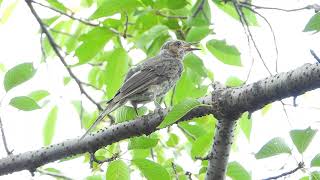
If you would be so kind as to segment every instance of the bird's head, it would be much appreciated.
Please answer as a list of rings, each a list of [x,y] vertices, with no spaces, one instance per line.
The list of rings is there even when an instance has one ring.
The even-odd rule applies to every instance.
[[[196,50],[200,50],[199,48],[191,47],[196,43],[189,43],[184,41],[178,40],[174,40],[170,41],[165,42],[161,48],[161,53],[164,53],[172,57],[183,58],[188,52]]]

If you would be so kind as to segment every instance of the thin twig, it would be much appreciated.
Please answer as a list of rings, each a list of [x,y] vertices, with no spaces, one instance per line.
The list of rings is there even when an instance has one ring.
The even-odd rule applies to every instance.
[[[240,21],[242,18],[242,21],[240,22],[244,23],[247,28],[247,31],[252,42],[263,64],[267,71],[268,71],[269,75],[272,75],[271,71],[269,69],[266,64],[266,63],[263,58],[261,53],[254,39],[250,29],[249,26],[248,22],[243,12],[242,11],[240,6],[239,5],[237,0],[232,0],[234,6],[240,18]]]
[[[104,90],[100,89],[97,87],[91,84],[86,82],[80,81],[81,84],[86,86],[91,87],[96,90],[100,91],[104,91],[102,92],[106,93]]]
[[[68,180],[73,180],[72,178],[65,176],[61,174],[50,172],[40,169],[38,169],[35,171],[43,175],[46,175],[61,179]]]
[[[81,82],[72,71],[71,69],[66,62],[64,58],[61,54],[58,48],[58,46],[55,42],[53,38],[43,22],[35,10],[32,4],[33,1],[31,0],[26,0],[26,2],[28,5],[30,9],[32,14],[33,14],[40,26],[43,33],[45,33],[51,46],[58,57],[62,63],[65,67],[69,74],[71,78],[73,78],[77,84],[80,90],[81,94],[84,94],[92,103],[96,105],[99,110],[101,111],[103,110],[100,104],[95,101],[84,89],[81,83]]]
[[[239,5],[251,11],[262,18],[267,24],[268,25],[270,30],[272,34],[273,39],[276,53],[276,71],[278,74],[278,55],[279,57],[278,47],[275,34],[273,29],[270,23],[266,17],[265,17],[261,14],[250,7],[246,6],[242,6],[242,4]]]
[[[294,173],[300,169],[304,168],[304,163],[302,162],[300,162],[296,168],[290,171],[282,173],[282,174],[275,176],[263,179],[264,180],[271,180],[276,179],[287,176]]]
[[[310,52],[312,55],[317,61],[318,62],[320,63],[320,59],[313,50],[310,49]]]
[[[174,86],[172,90],[172,92],[170,102],[170,107],[172,107],[174,102],[173,103],[176,89],[176,86]]]
[[[110,162],[116,160],[118,158],[119,158],[120,153],[116,153],[113,155],[112,156],[112,157],[104,159],[105,160],[98,160],[94,154],[95,153],[90,153],[90,165],[92,169],[92,165],[94,161],[95,162],[99,164],[105,163],[106,162]]]
[[[175,179],[178,180],[179,180],[179,177],[177,173],[176,166],[173,161],[172,163],[171,161],[171,165],[175,175]]]
[[[125,26],[123,34],[124,39],[125,38],[127,38],[128,22],[128,15],[126,11],[125,14]]]
[[[33,0],[27,0],[25,1],[30,1],[32,3],[38,4],[38,5],[49,9],[69,18],[80,22],[86,25],[96,27],[101,27],[109,29],[110,31],[118,35],[124,36],[121,33],[114,29],[109,27],[107,27],[100,23],[94,23],[84,19],[76,17],[67,13],[61,11],[52,7],[46,5],[35,1]],[[126,37],[132,37],[132,35],[127,34]]]
[[[292,9],[285,9],[273,7],[268,7],[255,5],[247,2],[240,2],[241,5],[252,7],[258,9],[276,10],[281,11],[288,12],[292,12],[304,10],[309,9],[313,9],[317,11],[319,11],[320,10],[320,6],[317,4],[309,5],[304,7]]]
[[[196,10],[192,16],[193,18],[197,16],[200,11],[202,11],[204,6],[205,0],[201,0],[201,1],[199,5]]]
[[[5,135],[3,126],[2,121],[0,116],[0,127],[2,136],[2,140],[4,145],[5,150],[8,156],[12,154],[13,150],[10,151],[8,147]]]
[[[183,16],[171,15],[167,15],[162,13],[161,11],[157,10],[156,12],[155,10],[155,14],[169,19],[187,19],[188,17],[187,16]]]

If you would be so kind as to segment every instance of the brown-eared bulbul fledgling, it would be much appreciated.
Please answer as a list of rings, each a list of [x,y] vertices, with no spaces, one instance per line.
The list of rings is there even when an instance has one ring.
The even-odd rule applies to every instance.
[[[103,111],[98,117],[93,124],[81,138],[82,139],[107,115],[128,102],[132,104],[135,109],[137,108],[137,104],[141,104],[149,102],[154,101],[158,98],[162,97],[174,86],[181,76],[183,69],[183,64],[182,60],[187,53],[194,50],[200,50],[197,48],[193,48],[192,43],[188,43],[180,40],[171,40],[173,41],[168,41],[162,46],[158,55],[146,60],[139,64],[135,67],[129,70],[122,86],[118,91],[113,98],[109,100],[107,106]]]

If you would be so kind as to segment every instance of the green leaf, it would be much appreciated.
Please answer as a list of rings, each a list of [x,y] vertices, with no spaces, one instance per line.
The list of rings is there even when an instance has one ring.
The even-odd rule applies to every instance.
[[[211,148],[213,140],[213,133],[208,133],[196,139],[192,144],[191,154],[192,158],[198,157],[202,157],[206,155]]]
[[[94,175],[86,177],[86,180],[103,180],[103,179],[102,175]]]
[[[123,106],[119,108],[118,108],[115,113],[115,122],[118,123],[119,123],[130,120],[134,120],[137,116],[137,115],[133,107],[127,106]],[[146,113],[147,109],[146,107],[141,107],[137,109],[139,115],[142,115]]]
[[[291,150],[290,149],[283,139],[279,137],[275,137],[277,138],[274,138],[268,142],[260,149],[258,153],[255,154],[255,158],[258,159],[266,158],[269,157],[285,153],[291,154]]]
[[[47,0],[47,1],[50,5],[56,9],[60,10],[64,12],[66,12],[67,9],[66,8],[62,3],[56,0]]]
[[[40,109],[40,107],[37,103],[36,101],[29,97],[25,96],[17,96],[19,97],[15,97],[11,99],[9,104],[14,107],[20,110],[26,111],[30,111],[38,109]]]
[[[71,81],[71,77],[64,77],[63,80],[63,84],[66,85]]]
[[[110,77],[106,79],[107,91],[107,97],[108,99],[112,98],[119,89],[123,82],[129,67],[129,57],[127,53],[124,49],[120,48],[116,48],[113,52],[109,59],[108,58],[108,63],[106,67],[106,71],[104,76],[108,77]]]
[[[241,130],[242,130],[248,140],[249,141],[250,141],[250,137],[252,126],[252,121],[253,120],[249,119],[247,111],[246,113],[243,113],[241,117],[239,122]]]
[[[261,110],[261,114],[264,116],[271,108],[272,106],[271,102],[270,104],[265,105]]]
[[[320,167],[320,153],[318,154],[312,159],[311,163],[311,167]]]
[[[229,163],[228,164],[226,175],[230,177],[233,180],[251,180],[251,176],[249,172],[240,164],[237,162],[234,161]]]
[[[223,1],[219,0],[213,0],[217,7],[229,15],[236,20],[240,20],[239,16],[234,6],[231,2],[224,3]],[[242,11],[248,23],[248,25],[252,25],[254,26],[258,25],[256,17],[254,13],[249,10],[245,8],[242,8]]]
[[[305,27],[303,31],[306,32],[310,31],[314,31],[319,32],[320,30],[320,12],[317,13],[313,16],[311,18]]]
[[[203,0],[197,0],[197,1],[192,8],[191,13],[188,18],[187,22],[189,26],[203,26],[210,25],[211,23],[211,11],[210,7],[208,3],[209,2],[205,0],[203,6],[202,10],[199,11],[199,6]]]
[[[132,163],[136,165],[143,175],[149,180],[171,180],[170,176],[167,170],[159,164],[149,160],[145,159],[136,159],[132,160]]]
[[[142,6],[142,4],[137,0],[104,0],[103,2],[97,9],[93,14],[91,17],[91,19],[96,19],[101,17],[110,16],[120,12],[125,12],[129,13],[129,11],[134,10],[138,7]]]
[[[6,91],[8,91],[13,88],[32,78],[36,72],[36,68],[35,70],[32,63],[23,63],[18,65],[17,65],[9,70],[7,72],[4,77],[4,87]]]
[[[309,176],[303,176],[305,177],[302,177],[298,180],[309,180]]]
[[[47,119],[44,125],[43,132],[43,142],[45,146],[50,145],[52,141],[55,131],[57,117],[58,111],[58,107],[56,106],[52,108],[47,117]]]
[[[45,90],[39,90],[31,92],[28,96],[29,97],[36,101],[37,102],[41,100],[49,95],[49,92]]]
[[[194,99],[191,99],[189,98],[174,106],[172,110],[168,113],[164,119],[158,127],[159,128],[163,128],[169,125],[174,123],[185,115],[190,111],[195,108],[202,105],[200,102]]]
[[[138,47],[145,50],[149,49],[151,47],[152,43],[154,40],[162,35],[164,35],[168,34],[168,27],[163,25],[158,25],[154,26],[150,29],[142,34],[136,41],[136,43],[137,47]]]
[[[151,148],[156,146],[159,140],[160,139],[155,138],[145,137],[146,136],[142,136],[140,137],[135,137],[130,139],[129,142],[128,146],[128,150],[135,149],[146,149]]]
[[[184,0],[176,0],[172,1],[168,0],[167,3],[167,7],[170,9],[179,9],[185,7],[188,3],[188,1]]]
[[[197,27],[195,26],[191,28],[188,33],[186,37],[186,41],[191,42],[198,42],[200,41],[207,36],[210,32],[211,31],[208,26],[203,26]]]
[[[225,40],[209,40],[206,45],[209,51],[219,60],[225,64],[237,66],[242,66],[241,64],[240,53],[236,47],[228,45]]]
[[[226,86],[231,87],[236,87],[240,86],[244,84],[244,81],[243,81],[237,77],[232,76],[228,78],[225,84]]]
[[[320,172],[318,171],[313,171],[310,176],[311,176],[311,180],[319,180],[320,178]]]
[[[0,73],[7,71],[6,70],[5,65],[1,63],[0,64]]]
[[[143,159],[147,158],[150,154],[150,149],[133,149],[131,150],[132,158],[135,159]]]
[[[180,127],[184,130],[185,134],[191,136],[195,138],[199,138],[199,137],[204,135],[205,133],[206,135],[206,131],[202,126],[195,124],[191,124],[188,122],[181,122],[180,124],[179,122],[179,127]]]
[[[290,132],[290,136],[292,140],[298,151],[302,154],[307,148],[315,135],[317,131],[318,130],[314,130],[309,127],[307,129],[301,130],[291,130]]]
[[[87,33],[87,34],[82,35],[79,40],[81,40],[82,44],[76,49],[75,54],[79,59],[79,64],[83,64],[91,60],[92,58],[96,56],[98,52],[102,51],[106,43],[112,38],[113,34],[109,29],[103,28],[97,27],[99,28],[95,28]]]
[[[179,136],[175,135],[177,134],[171,133],[169,135],[169,139],[167,140],[166,145],[169,147],[175,147],[179,142]]]
[[[129,168],[126,164],[126,163],[121,160],[115,160],[110,163],[106,172],[106,180],[129,180],[130,178],[130,172]]]

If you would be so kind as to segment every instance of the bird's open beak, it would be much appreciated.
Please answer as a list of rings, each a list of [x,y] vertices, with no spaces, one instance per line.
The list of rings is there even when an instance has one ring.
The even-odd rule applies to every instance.
[[[195,47],[191,47],[198,44],[199,43],[197,43],[189,43],[184,46],[184,47],[186,51],[191,51],[198,50],[202,50],[200,49]]]

